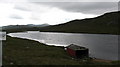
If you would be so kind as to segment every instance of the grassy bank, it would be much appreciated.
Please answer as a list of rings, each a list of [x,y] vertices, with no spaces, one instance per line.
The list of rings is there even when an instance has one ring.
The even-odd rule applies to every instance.
[[[113,64],[117,65],[119,63],[117,62],[110,62],[112,61],[108,62],[100,61],[95,61],[91,59],[81,60],[72,59],[66,52],[63,47],[50,46],[34,41],[25,39],[15,38],[7,36],[7,40],[5,41],[3,41],[3,65],[115,65]]]

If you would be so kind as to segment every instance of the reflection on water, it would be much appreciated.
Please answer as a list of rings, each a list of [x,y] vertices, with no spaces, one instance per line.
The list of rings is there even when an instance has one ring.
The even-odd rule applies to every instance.
[[[83,46],[89,48],[90,54],[90,56],[102,59],[113,60],[118,60],[118,35],[114,35],[98,34],[80,34],[64,33],[54,33],[50,32],[52,33],[48,32],[38,32],[32,33],[23,32],[19,33],[13,33],[9,34],[10,36],[24,38],[35,40],[40,42],[45,43],[49,45],[54,45],[61,46],[59,45],[66,46],[70,44],[74,44]]]

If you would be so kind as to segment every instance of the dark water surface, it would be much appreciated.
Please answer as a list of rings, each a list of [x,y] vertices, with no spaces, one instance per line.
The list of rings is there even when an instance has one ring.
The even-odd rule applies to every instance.
[[[97,58],[109,60],[118,60],[118,35],[114,35],[100,34],[83,34],[67,33],[61,33],[45,32],[23,32],[19,33],[13,33],[7,34],[13,37],[25,38],[35,40],[40,42],[45,43],[49,45],[64,46],[71,45],[69,44],[74,44],[82,46],[89,48],[90,54],[91,57],[95,57]]]

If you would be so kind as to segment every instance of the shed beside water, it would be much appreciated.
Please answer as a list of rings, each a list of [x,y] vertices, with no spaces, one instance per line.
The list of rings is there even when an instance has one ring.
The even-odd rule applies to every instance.
[[[89,57],[89,52],[88,48],[83,47],[76,45],[72,44],[66,47],[67,49],[66,50],[69,55],[75,58],[77,58],[81,59],[82,58]]]

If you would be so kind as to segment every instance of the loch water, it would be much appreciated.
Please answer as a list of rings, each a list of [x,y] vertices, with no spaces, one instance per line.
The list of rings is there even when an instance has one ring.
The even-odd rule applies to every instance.
[[[91,57],[100,58],[98,59],[113,60],[119,60],[118,55],[119,54],[118,51],[118,46],[119,38],[118,40],[119,35],[115,35],[103,34],[84,34],[78,33],[80,34],[76,33],[63,33],[47,32],[20,32],[18,33],[12,33],[8,34],[9,36],[21,38],[29,39],[38,41],[46,44],[49,45],[62,46],[66,46],[71,44],[75,44],[81,46],[83,46],[89,48],[89,54]]]

